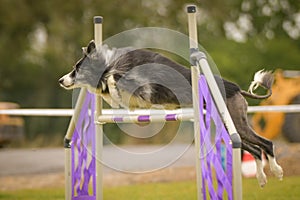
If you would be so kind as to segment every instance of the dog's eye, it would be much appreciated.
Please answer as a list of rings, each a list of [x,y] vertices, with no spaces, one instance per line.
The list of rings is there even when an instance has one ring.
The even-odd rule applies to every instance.
[[[75,77],[76,76],[76,72],[77,70],[76,69],[72,71],[71,76],[71,77]]]
[[[77,72],[78,71],[84,59],[83,57],[82,59],[81,59],[75,64],[74,68]]]
[[[78,72],[80,67],[80,63],[76,63],[75,67],[74,68],[76,72]]]

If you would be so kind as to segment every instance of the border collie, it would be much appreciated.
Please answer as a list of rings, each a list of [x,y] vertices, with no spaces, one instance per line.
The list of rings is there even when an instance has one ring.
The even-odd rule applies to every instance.
[[[71,89],[81,87],[86,87],[92,92],[103,97],[104,100],[114,108],[121,106],[129,109],[142,108],[158,108],[173,109],[183,107],[192,107],[191,73],[189,69],[157,53],[148,50],[136,49],[130,47],[109,49],[106,44],[96,48],[94,41],[91,41],[87,47],[83,48],[83,56],[74,66],[72,71],[59,79],[60,85],[66,89]],[[239,134],[242,140],[242,149],[246,150],[254,156],[257,167],[257,178],[260,186],[262,187],[267,183],[267,179],[263,170],[262,159],[262,152],[266,153],[270,168],[274,175],[280,179],[283,177],[283,170],[277,163],[274,154],[274,146],[272,142],[256,134],[254,130],[249,125],[247,117],[247,110],[248,104],[244,97],[259,99],[264,99],[269,97],[272,93],[273,76],[271,72],[267,72],[260,70],[255,74],[254,79],[249,88],[249,92],[243,90],[236,84],[216,76],[216,80],[222,91],[226,104]],[[253,91],[260,86],[269,91],[264,95],[255,94]]]

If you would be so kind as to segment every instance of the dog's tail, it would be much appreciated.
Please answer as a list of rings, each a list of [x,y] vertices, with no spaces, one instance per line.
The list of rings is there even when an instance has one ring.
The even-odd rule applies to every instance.
[[[264,99],[270,97],[272,94],[272,87],[274,80],[273,72],[269,71],[259,70],[261,71],[256,72],[254,76],[254,79],[249,87],[248,92],[243,90],[241,92],[242,95],[248,97],[255,99]],[[254,93],[254,91],[260,86],[268,90],[267,94],[263,95],[259,95]]]

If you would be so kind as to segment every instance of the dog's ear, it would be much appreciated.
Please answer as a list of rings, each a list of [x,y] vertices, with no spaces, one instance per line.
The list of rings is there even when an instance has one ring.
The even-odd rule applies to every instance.
[[[86,53],[89,54],[93,51],[96,47],[94,40],[91,40],[88,45],[86,49]]]

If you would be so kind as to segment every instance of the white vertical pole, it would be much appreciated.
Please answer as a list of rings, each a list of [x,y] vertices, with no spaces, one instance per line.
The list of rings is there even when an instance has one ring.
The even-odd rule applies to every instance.
[[[74,113],[71,119],[64,139],[65,157],[65,199],[67,200],[71,200],[72,196],[72,178],[71,153],[71,144],[70,144],[76,125],[77,120],[81,110],[86,94],[86,89],[82,88],[80,91],[74,110]]]
[[[197,198],[198,200],[203,199],[202,188],[202,175],[201,171],[200,154],[200,137],[199,108],[199,103],[198,82],[200,72],[198,67],[196,66],[191,66],[192,88],[193,99],[194,119],[194,134],[196,158],[196,166]],[[198,49],[197,27],[196,16],[196,7],[194,6],[188,6],[187,9],[188,16],[189,38],[190,50],[192,51],[194,49]]]
[[[65,200],[71,200],[72,194],[72,182],[71,171],[72,173],[71,166],[71,148],[69,147],[65,147]]]
[[[102,200],[103,198],[103,179],[102,160],[103,140],[103,125],[98,123],[96,125],[95,123],[96,133],[96,149],[95,153],[96,161],[96,200]],[[96,46],[96,48],[99,48],[102,44],[102,28],[103,18],[100,16],[95,16],[94,19],[94,39]],[[101,96],[95,95],[95,110],[95,119],[97,119],[102,113],[102,100]]]
[[[241,148],[233,148],[233,184],[233,196],[235,200],[242,200],[243,197],[242,184],[241,160]]]

